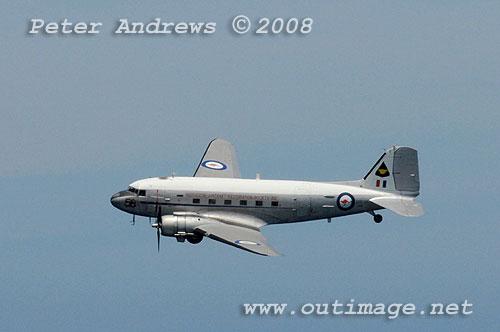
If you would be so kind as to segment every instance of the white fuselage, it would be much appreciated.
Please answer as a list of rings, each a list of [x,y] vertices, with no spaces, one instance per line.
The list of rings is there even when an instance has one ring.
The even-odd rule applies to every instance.
[[[269,224],[297,222],[342,216],[377,210],[381,207],[369,201],[373,197],[388,195],[379,191],[363,188],[356,182],[348,183],[334,183],[276,180],[194,177],[165,177],[139,180],[130,185],[143,195],[136,193],[122,194],[123,202],[117,202],[115,206],[131,214],[154,217],[158,206],[161,206],[161,214],[188,213],[198,213],[202,215],[221,215],[234,213],[255,217]]]

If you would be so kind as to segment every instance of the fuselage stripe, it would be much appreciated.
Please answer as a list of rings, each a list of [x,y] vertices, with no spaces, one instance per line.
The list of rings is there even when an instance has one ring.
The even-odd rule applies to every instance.
[[[238,205],[219,205],[209,204],[211,205],[205,204],[198,204],[176,203],[153,202],[145,201],[139,201],[139,203],[149,205],[154,205],[159,204],[157,205],[176,206],[183,206],[204,207],[214,207],[235,208],[257,208],[272,209],[292,209],[292,207],[268,206],[270,207],[263,206],[259,206],[245,205],[242,206]]]

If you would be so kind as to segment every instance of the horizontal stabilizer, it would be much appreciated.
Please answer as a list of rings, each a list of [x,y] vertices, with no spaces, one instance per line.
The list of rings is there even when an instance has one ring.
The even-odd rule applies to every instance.
[[[390,210],[400,215],[414,217],[419,216],[423,216],[424,212],[422,205],[411,198],[402,196],[396,196],[392,197],[378,197],[370,199],[370,201],[382,207]]]

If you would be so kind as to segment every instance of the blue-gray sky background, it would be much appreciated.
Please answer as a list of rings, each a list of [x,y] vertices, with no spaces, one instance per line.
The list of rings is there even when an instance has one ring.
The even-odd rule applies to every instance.
[[[190,329],[218,331],[279,330],[402,330],[497,331],[499,327],[500,223],[498,215],[500,100],[500,3],[492,1],[424,1],[409,3],[398,1],[256,1],[246,4],[229,1],[193,1],[177,4],[170,1],[86,2],[82,3],[21,1],[1,4],[0,37],[0,194],[0,331],[178,331]],[[209,141],[218,136],[234,143],[244,176],[283,179],[341,180],[361,178],[386,148],[394,144],[412,146],[420,152],[421,197],[427,215],[408,219],[384,210],[384,222],[377,226],[368,215],[291,225],[274,226],[264,229],[265,236],[285,257],[264,258],[205,239],[198,247],[163,237],[161,254],[156,253],[155,232],[141,217],[134,228],[128,224],[130,217],[109,205],[109,197],[138,178],[172,174],[191,176]],[[473,315],[446,317],[413,316],[390,321],[380,317],[248,317],[241,314],[242,303],[287,303],[295,309],[308,302],[348,301],[352,299],[374,303],[413,302],[418,310],[434,302],[473,302]],[[306,36],[239,36],[229,32],[230,20],[239,13],[252,17],[313,17],[313,32]],[[217,21],[217,32],[210,36],[113,36],[118,18],[148,22],[157,16],[164,21]],[[99,36],[27,35],[29,19],[104,22]]]

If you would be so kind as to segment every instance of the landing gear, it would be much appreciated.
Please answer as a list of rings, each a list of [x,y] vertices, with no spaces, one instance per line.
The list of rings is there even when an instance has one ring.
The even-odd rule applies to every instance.
[[[369,214],[373,216],[373,219],[375,223],[379,223],[382,222],[383,219],[382,215],[379,214],[375,214],[374,211],[368,211]]]
[[[200,243],[203,239],[203,235],[198,234],[194,233],[196,234],[186,236],[186,239],[192,244],[196,244]]]

